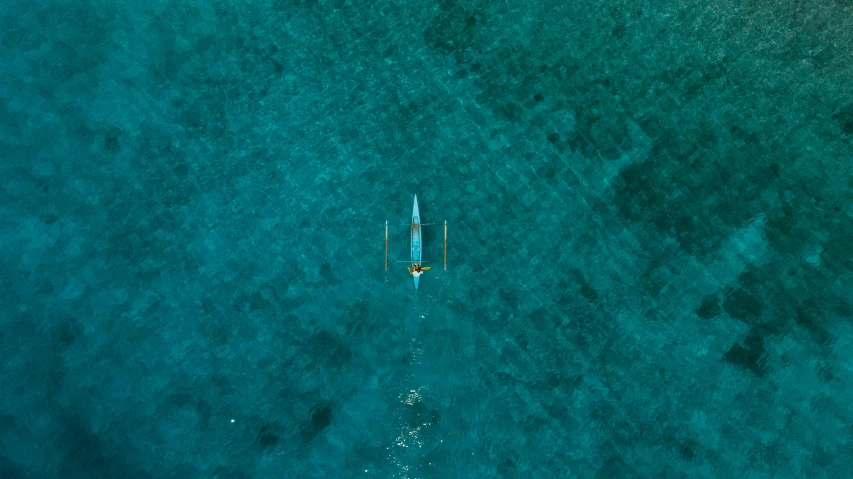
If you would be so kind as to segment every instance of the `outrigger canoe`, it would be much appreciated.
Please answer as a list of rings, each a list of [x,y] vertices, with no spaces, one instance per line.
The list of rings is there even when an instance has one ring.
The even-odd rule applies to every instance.
[[[422,253],[421,249],[422,241],[422,233],[419,214],[417,196],[415,194],[411,222],[411,257],[412,269],[416,265],[421,267]],[[413,275],[414,285],[416,290],[418,289],[419,279],[419,275]]]
[[[423,242],[422,227],[425,226],[439,224],[437,223],[421,223],[417,195],[414,198],[411,220],[411,230],[410,243],[411,255],[410,260],[396,262],[403,262],[410,263],[412,269],[416,265],[421,266],[424,264],[423,259]],[[445,219],[444,223],[444,270],[447,270],[447,222]],[[386,220],[385,224],[386,228],[385,247],[385,269],[388,270],[388,221]],[[418,289],[419,281],[419,276],[413,276],[414,284],[416,290]],[[428,270],[431,268],[427,267],[423,270]]]

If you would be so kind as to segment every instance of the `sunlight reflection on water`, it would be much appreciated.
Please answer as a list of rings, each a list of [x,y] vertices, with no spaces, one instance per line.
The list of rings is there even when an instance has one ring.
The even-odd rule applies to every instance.
[[[395,419],[397,421],[395,438],[392,446],[388,447],[388,458],[397,470],[394,476],[405,479],[414,479],[421,476],[416,472],[417,465],[408,463],[416,456],[411,457],[405,453],[411,448],[421,448],[425,447],[424,433],[431,424],[426,417],[422,417],[418,410],[423,407],[421,403],[427,390],[425,386],[411,387],[398,394],[399,408]],[[421,343],[413,337],[408,348],[409,367],[420,365],[424,351]],[[410,370],[405,377],[405,382],[412,382],[416,380],[414,373]],[[424,319],[427,315],[425,311],[416,311],[415,318]]]

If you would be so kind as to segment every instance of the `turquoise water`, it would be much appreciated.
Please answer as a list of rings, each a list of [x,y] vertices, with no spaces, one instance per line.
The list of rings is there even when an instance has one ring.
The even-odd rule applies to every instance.
[[[853,95],[853,6],[848,2],[652,2],[460,1],[366,2],[293,0],[132,2],[44,0],[0,5],[0,475],[4,478],[657,478],[841,478],[853,471],[853,255]],[[388,219],[391,262],[408,255],[407,219],[417,193],[423,222],[448,222],[447,272],[443,271],[443,227],[426,227],[424,256],[434,262],[416,293],[402,263],[384,269],[384,222]]]

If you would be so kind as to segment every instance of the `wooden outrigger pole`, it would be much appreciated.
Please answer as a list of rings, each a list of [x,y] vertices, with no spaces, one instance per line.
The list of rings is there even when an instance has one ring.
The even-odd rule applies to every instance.
[[[447,222],[445,219],[444,224],[444,270],[448,269],[447,268],[447,263],[446,259],[447,253]],[[386,270],[387,268],[387,264],[386,265]],[[386,261],[387,262],[387,258]]]

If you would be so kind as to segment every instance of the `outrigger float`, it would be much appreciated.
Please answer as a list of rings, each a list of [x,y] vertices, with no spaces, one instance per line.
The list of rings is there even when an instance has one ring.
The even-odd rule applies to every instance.
[[[422,249],[422,226],[438,225],[442,223],[421,223],[417,198],[415,194],[414,199],[411,222],[411,237],[410,241],[411,253],[411,257],[409,261],[404,260],[395,262],[411,263],[410,271],[416,267],[428,263],[422,261],[423,256]],[[385,224],[385,270],[388,271],[388,222],[386,219]],[[447,222],[445,219],[444,224],[444,270],[447,270]],[[413,275],[414,285],[417,291],[419,282],[419,275]],[[431,268],[429,267],[422,267],[423,272]],[[406,223],[402,226],[409,226]]]

